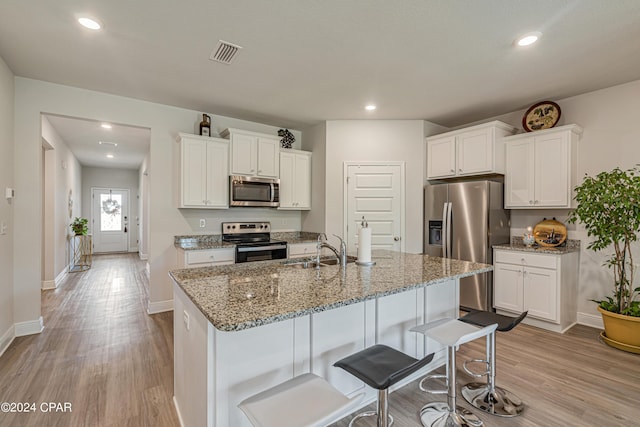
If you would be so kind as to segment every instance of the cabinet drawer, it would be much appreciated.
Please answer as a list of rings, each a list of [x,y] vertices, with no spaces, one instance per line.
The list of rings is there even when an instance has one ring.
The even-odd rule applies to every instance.
[[[235,259],[235,248],[230,248],[226,249],[201,250],[191,251],[186,252],[186,262],[188,265],[209,263],[228,262],[234,263]]]
[[[518,251],[495,251],[494,263],[505,263],[550,269],[557,269],[557,256],[553,255],[532,254]]]

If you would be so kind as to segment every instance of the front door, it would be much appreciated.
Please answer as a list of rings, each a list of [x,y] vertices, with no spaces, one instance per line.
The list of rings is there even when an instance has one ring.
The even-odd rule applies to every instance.
[[[403,163],[375,163],[361,164],[346,164],[347,181],[345,223],[346,227],[345,234],[349,252],[357,252],[357,238],[363,215],[372,231],[372,249],[386,249],[400,252],[404,247],[402,241],[403,227],[402,221],[404,217],[403,184]]]
[[[129,216],[128,210],[129,198],[129,191],[121,189],[92,188],[92,230],[95,253],[118,252],[128,252],[128,230],[129,226],[128,222]]]

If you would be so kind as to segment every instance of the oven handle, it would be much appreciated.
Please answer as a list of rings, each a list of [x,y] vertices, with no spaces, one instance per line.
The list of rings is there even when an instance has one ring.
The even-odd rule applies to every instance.
[[[284,244],[286,245],[272,245],[268,246],[252,247],[237,247],[237,251],[240,252],[251,252],[260,251],[271,250],[286,249],[288,245]]]

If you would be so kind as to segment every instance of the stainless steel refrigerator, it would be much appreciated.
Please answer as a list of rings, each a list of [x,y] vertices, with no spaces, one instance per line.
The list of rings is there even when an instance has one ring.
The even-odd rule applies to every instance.
[[[429,255],[492,264],[492,245],[509,242],[510,235],[510,212],[503,208],[503,184],[501,178],[431,184],[425,185],[424,202],[424,252]],[[493,280],[491,272],[460,279],[460,306],[464,309],[493,310]]]

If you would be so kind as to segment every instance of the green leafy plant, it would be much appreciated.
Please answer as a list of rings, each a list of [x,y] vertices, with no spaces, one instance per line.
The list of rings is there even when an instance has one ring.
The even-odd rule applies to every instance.
[[[87,234],[88,228],[88,219],[84,218],[76,217],[72,223],[69,225],[73,228],[72,229],[76,235],[83,235]]]
[[[570,213],[568,222],[573,223],[580,221],[584,226],[588,235],[594,239],[586,248],[599,251],[613,246],[614,252],[604,265],[613,270],[614,276],[614,286],[613,295],[600,300],[592,300],[599,304],[602,309],[619,314],[640,317],[640,303],[637,299],[640,287],[633,288],[635,269],[631,247],[632,242],[637,241],[640,230],[640,168],[636,167],[626,170],[616,169],[599,173],[594,177],[586,176],[582,184],[575,189],[576,209]]]

